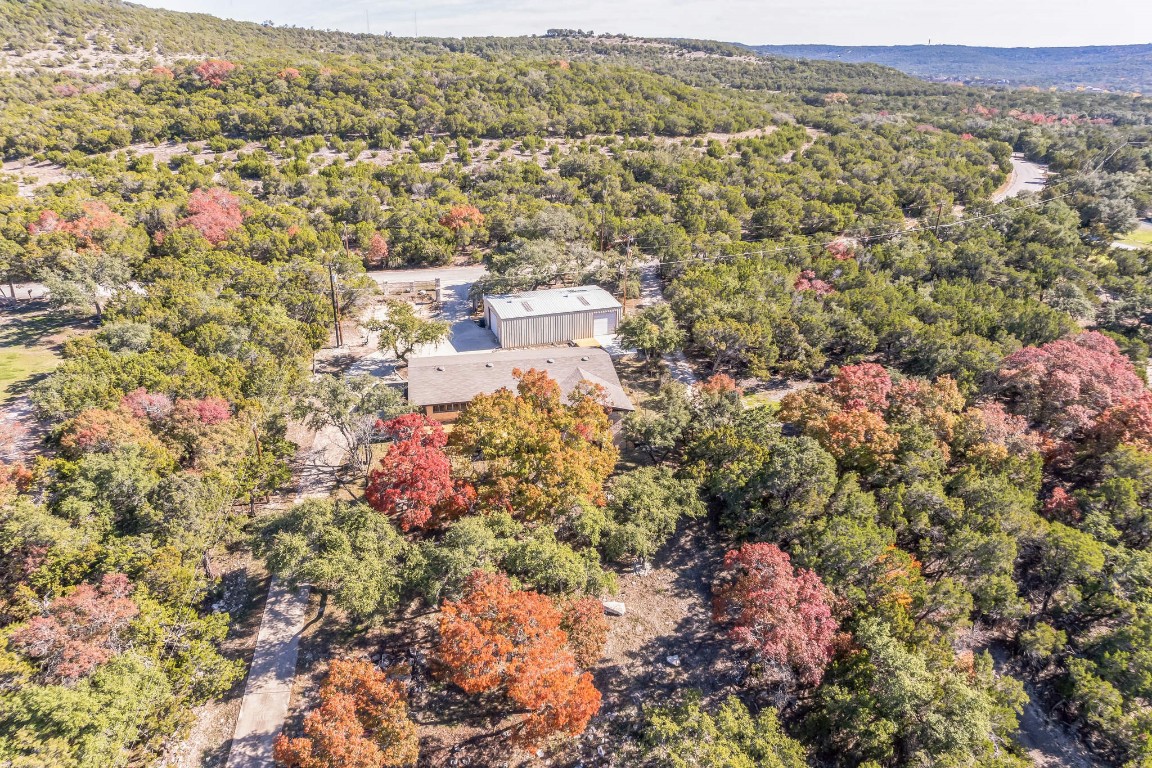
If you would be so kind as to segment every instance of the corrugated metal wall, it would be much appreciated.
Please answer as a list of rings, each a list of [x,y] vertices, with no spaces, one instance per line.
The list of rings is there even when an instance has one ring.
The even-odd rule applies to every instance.
[[[593,328],[595,311],[509,319],[496,321],[499,325],[499,330],[494,329],[502,347],[507,348],[527,347],[590,338],[595,334]],[[614,330],[615,323],[609,323]]]

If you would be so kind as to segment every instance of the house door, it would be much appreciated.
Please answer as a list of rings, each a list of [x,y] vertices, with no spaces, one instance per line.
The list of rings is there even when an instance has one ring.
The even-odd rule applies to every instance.
[[[615,329],[612,322],[615,313],[607,312],[605,313],[598,313],[594,314],[594,322],[593,335],[598,336],[607,335],[614,332]]]

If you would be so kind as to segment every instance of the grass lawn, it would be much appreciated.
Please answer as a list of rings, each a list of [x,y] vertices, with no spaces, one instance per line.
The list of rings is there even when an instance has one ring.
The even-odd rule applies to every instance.
[[[0,403],[14,394],[10,390],[12,386],[25,381],[31,377],[51,371],[59,361],[58,355],[50,349],[40,348],[10,347],[0,349]]]
[[[1152,247],[1152,227],[1146,226],[1142,226],[1127,235],[1119,241],[1124,244],[1141,247]]]
[[[21,312],[17,311],[0,318],[0,402],[7,400],[32,378],[48,372],[55,368],[60,359],[57,347],[62,338],[71,332],[76,323],[75,318],[51,311],[37,311]]]

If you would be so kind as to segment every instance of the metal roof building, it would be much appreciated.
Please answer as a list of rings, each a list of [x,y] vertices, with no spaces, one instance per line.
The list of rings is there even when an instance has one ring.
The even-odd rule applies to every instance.
[[[635,409],[621,385],[610,356],[601,348],[550,348],[534,350],[500,350],[484,353],[412,358],[408,366],[408,400],[428,416],[442,422],[452,421],[477,395],[493,393],[501,389],[515,390],[517,385],[513,370],[527,371],[533,369],[545,372],[559,384],[564,399],[581,381],[603,387],[609,409],[616,411],[630,411]]]
[[[614,334],[621,318],[621,304],[609,293],[596,285],[570,288],[552,289],[505,295],[484,296],[484,316],[487,324],[503,348],[528,347],[573,341]]]

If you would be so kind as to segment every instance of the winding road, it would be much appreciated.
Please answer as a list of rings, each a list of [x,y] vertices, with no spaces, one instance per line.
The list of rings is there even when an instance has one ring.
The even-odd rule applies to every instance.
[[[1047,181],[1048,166],[1027,160],[1021,154],[1017,153],[1012,156],[1011,162],[1013,170],[1007,182],[992,195],[992,200],[998,203],[1026,192],[1038,192],[1043,189]]]

